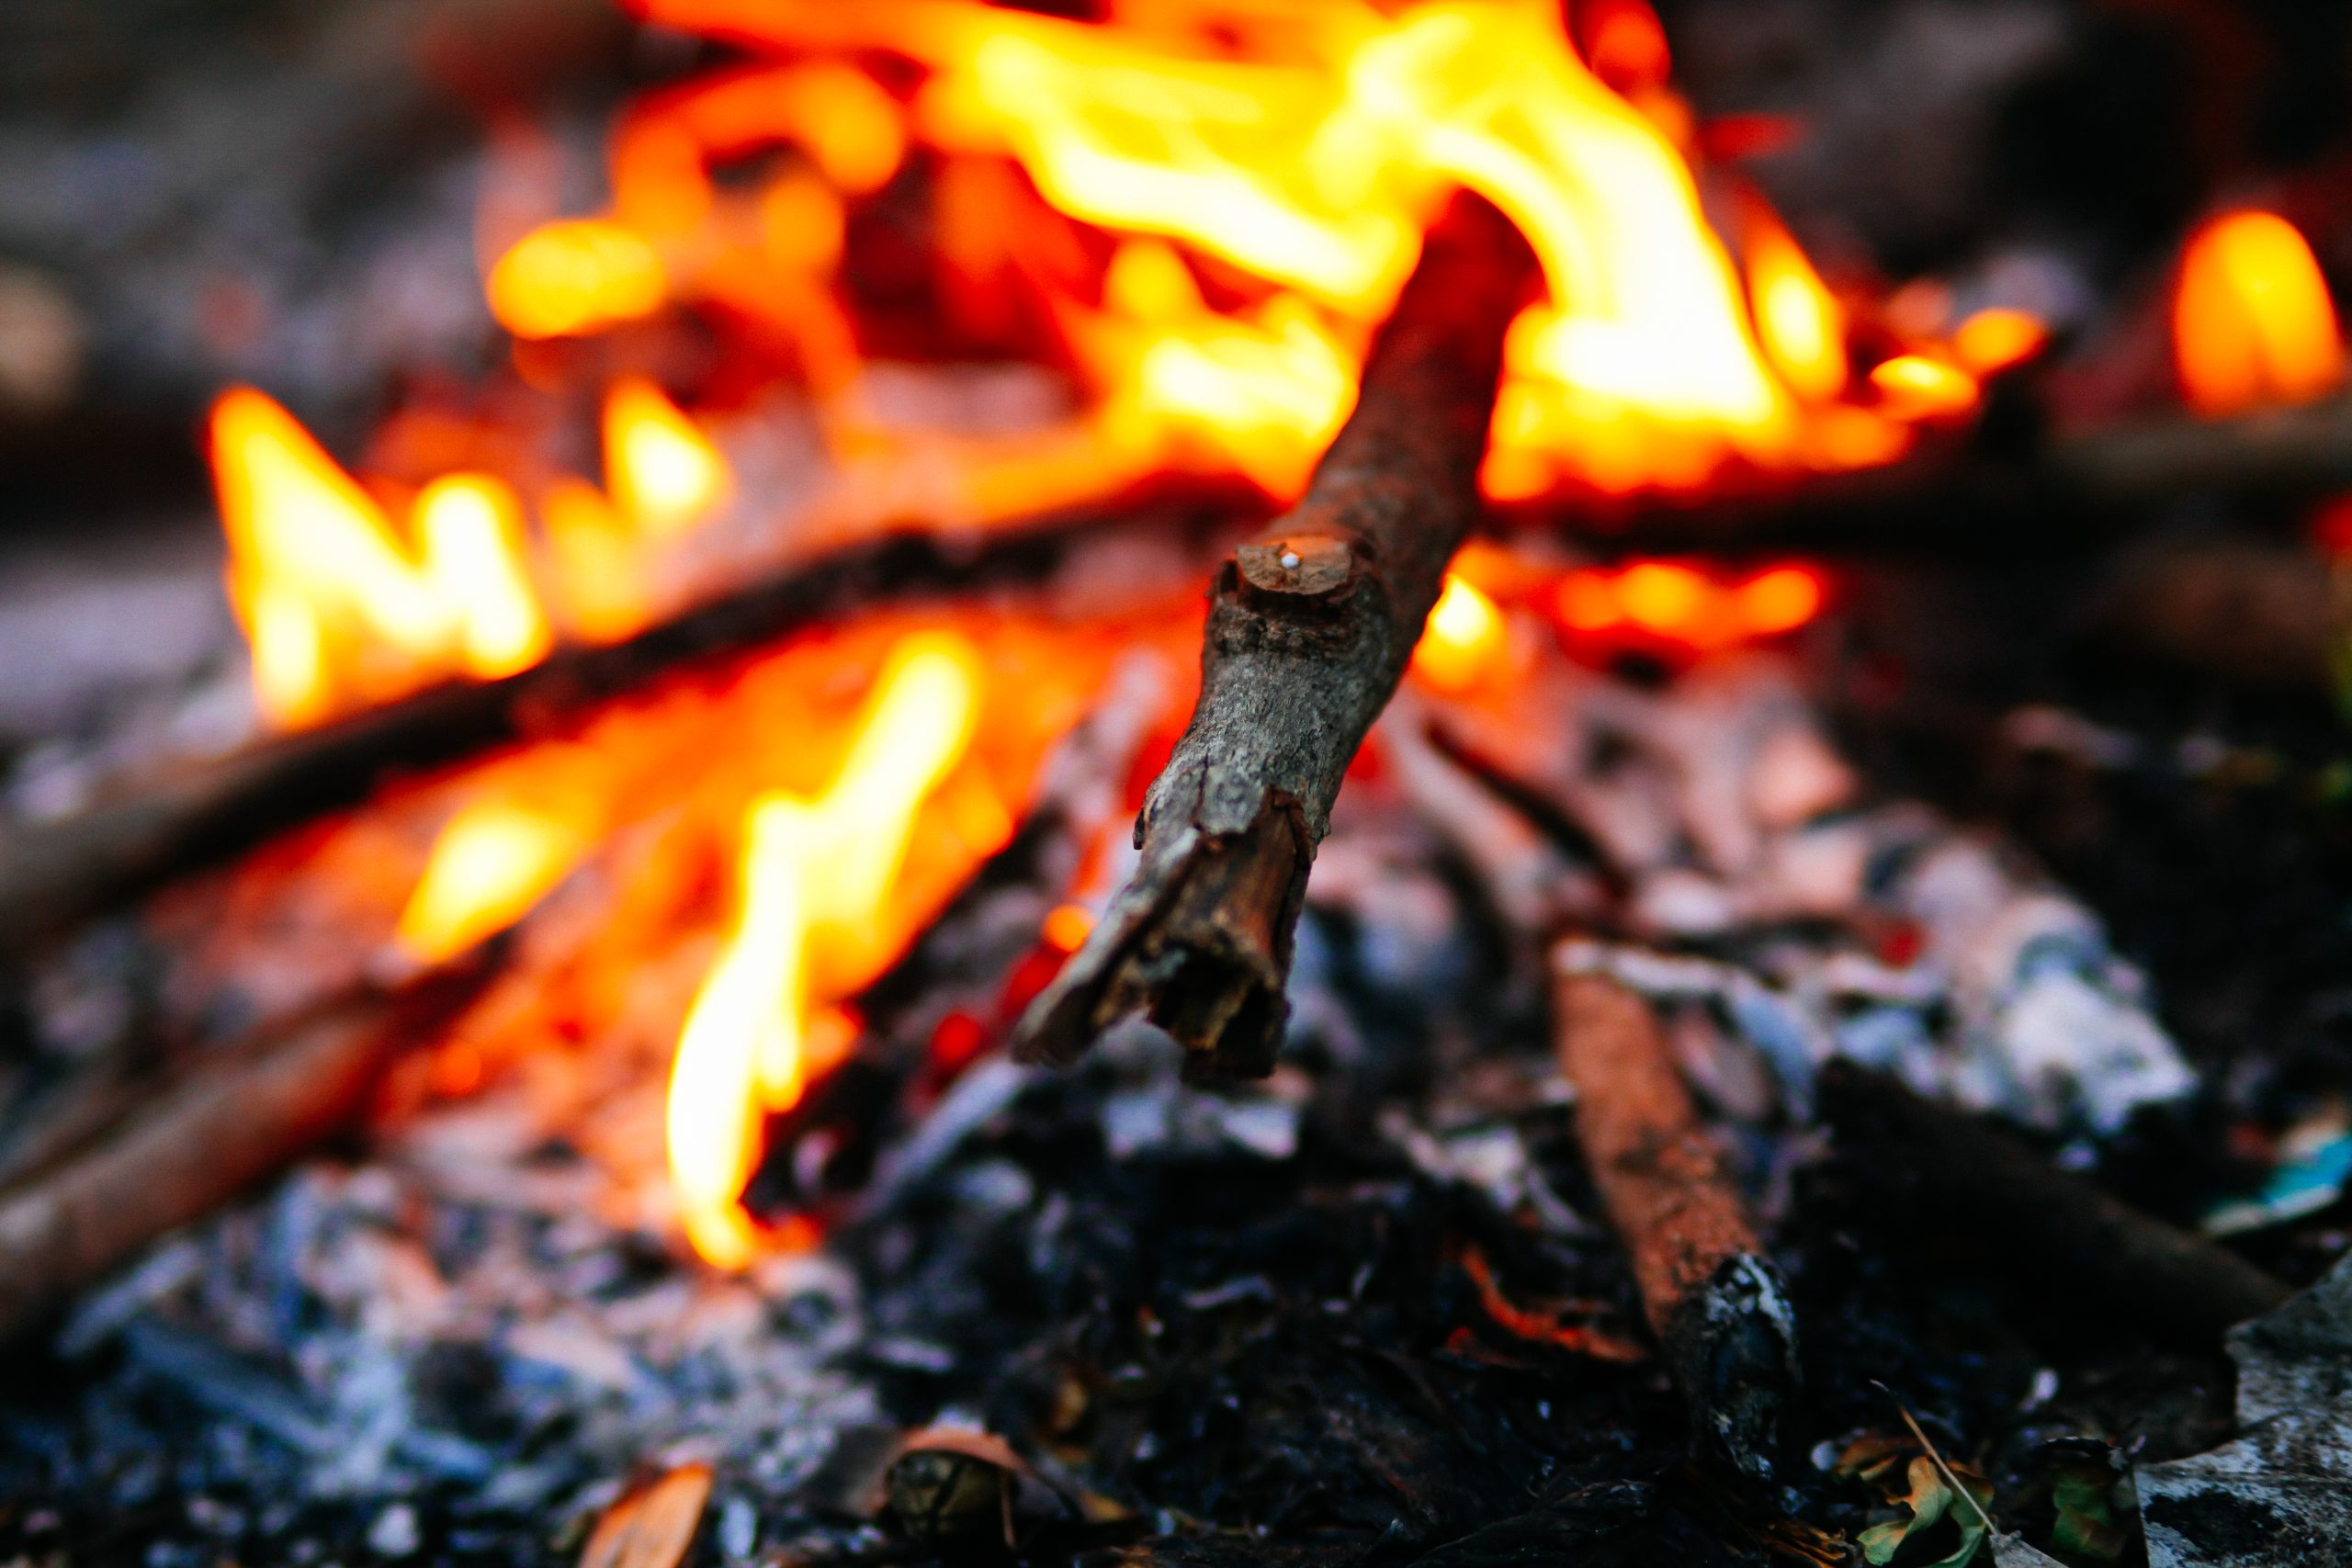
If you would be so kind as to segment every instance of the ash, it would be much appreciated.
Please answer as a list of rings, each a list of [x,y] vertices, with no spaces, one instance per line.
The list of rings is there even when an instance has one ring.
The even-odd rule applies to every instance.
[[[1958,831],[1919,806],[1867,802],[1781,665],[1748,659],[1651,688],[1565,669],[1529,687],[1544,720],[1431,702],[1401,705],[1374,741],[1382,768],[1350,784],[1316,869],[1294,977],[1291,1038],[1272,1079],[1212,1091],[1182,1084],[1175,1045],[1142,1025],[1114,1034],[1079,1069],[1054,1074],[985,1056],[929,1105],[901,1112],[870,1181],[821,1201],[825,1245],[727,1279],[681,1258],[659,1175],[662,1073],[639,1054],[594,1046],[553,1124],[526,1079],[423,1112],[168,1241],[75,1313],[38,1386],[0,1400],[0,1547],[124,1563],[569,1561],[631,1480],[697,1461],[716,1473],[693,1562],[902,1561],[977,1549],[913,1538],[883,1505],[882,1469],[903,1431],[941,1423],[996,1433],[1034,1470],[1016,1550],[1034,1562],[1120,1551],[1164,1561],[1503,1563],[1541,1550],[1595,1562],[1733,1562],[1859,1517],[1821,1475],[1767,1499],[1735,1495],[1680,1461],[1681,1410],[1640,1339],[1638,1299],[1577,1163],[1543,1021],[1528,890],[1585,934],[1571,961],[1613,973],[1666,1007],[1687,1072],[1724,1129],[1810,1321],[1837,1320],[1823,1409],[1850,1413],[1871,1379],[1895,1380],[1929,1418],[1988,1442],[2019,1427],[2020,1393],[2050,1374],[2007,1342],[1942,1354],[1906,1306],[1849,1303],[1853,1247],[1821,1248],[1802,1174],[1818,1152],[1804,1120],[1812,1069],[1837,1053],[1892,1067],[1925,1089],[2090,1140],[2191,1081],[2093,917],[1999,844]]]

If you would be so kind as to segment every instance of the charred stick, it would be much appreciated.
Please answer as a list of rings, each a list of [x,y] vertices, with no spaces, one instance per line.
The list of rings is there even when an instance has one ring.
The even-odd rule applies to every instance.
[[[1694,1449],[1752,1477],[1770,1478],[1783,1439],[1783,1413],[1800,1382],[1793,1313],[1784,1280],[1764,1253],[1720,1151],[1701,1124],[1649,1004],[1613,980],[1571,967],[1555,952],[1552,976],[1555,1042],[1563,1071],[1576,1090],[1575,1123],[1586,1162],[1632,1265],[1645,1313],[1690,1415]]]
[[[1022,1021],[1020,1050],[1027,1059],[1069,1063],[1116,1019],[1143,1010],[1186,1045],[1194,1069],[1253,1076],[1270,1071],[1288,1008],[1283,994],[1308,868],[1350,760],[1398,683],[1453,552],[1478,512],[1476,483],[1499,374],[1503,335],[1534,275],[1532,254],[1499,212],[1465,194],[1430,235],[1421,261],[1368,356],[1357,407],[1325,456],[1300,506],[1220,567],[1212,585],[1200,696],[1189,727],[1149,794],[1137,829],[1140,865],[1086,942]]]
[[[498,944],[393,993],[366,992],[292,1025],[282,1036],[187,1079],[101,1139],[0,1197],[0,1340],[35,1325],[144,1247],[280,1168],[358,1116],[379,1077],[406,1043],[428,1033],[473,997],[496,966]]]
[[[1831,1062],[1818,1080],[1819,1105],[1841,1146],[1866,1158],[1905,1210],[1905,1229],[1951,1239],[1980,1234],[2020,1278],[2146,1325],[2184,1345],[2211,1347],[2228,1327],[2277,1307],[2290,1292],[2284,1283],[2224,1248],[2123,1203],[2081,1176],[2057,1168],[2014,1135],[1977,1116],[1928,1102],[1897,1081],[1849,1062]]]
[[[710,603],[616,645],[563,649],[534,668],[490,682],[441,684],[310,731],[272,739],[58,820],[0,835],[0,954],[19,952],[181,875],[228,859],[311,818],[358,803],[389,773],[440,765],[538,733],[561,716],[617,696],[691,660],[743,654],[797,627],[864,603],[1044,580],[1081,542],[1144,526],[1208,534],[1232,508],[1209,502],[1178,511],[1094,513],[1052,520],[993,537],[976,558],[967,542],[901,534],[858,543]]]

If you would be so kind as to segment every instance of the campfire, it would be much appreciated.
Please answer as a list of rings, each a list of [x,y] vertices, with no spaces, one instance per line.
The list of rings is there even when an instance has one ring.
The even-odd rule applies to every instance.
[[[0,1550],[28,1561],[1143,1562],[2250,1564],[2321,1561],[2345,1523],[2338,1355],[2352,1346],[2341,1002],[2346,402],[2339,175],[2221,179],[2123,260],[1996,224],[1938,266],[1785,174],[1816,132],[1864,160],[1901,153],[1735,102],[1748,24],[1646,0],[1132,0],[1035,7],[974,0],[503,0],[478,33],[443,6],[393,53],[336,52],[324,84],[433,75],[469,106],[461,354],[393,342],[345,399],[305,389],[266,304],[219,283],[157,296],[219,342],[199,418],[231,643],[20,750],[0,851],[0,923],[20,1026],[0,1067],[0,1329],[22,1382],[0,1404]],[[72,288],[0,269],[0,367],[71,414]],[[2014,70],[2059,45],[2020,22]]]

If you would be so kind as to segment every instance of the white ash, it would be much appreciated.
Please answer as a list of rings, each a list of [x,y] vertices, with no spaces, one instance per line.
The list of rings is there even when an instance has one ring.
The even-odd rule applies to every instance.
[[[2112,1134],[2139,1108],[2186,1096],[2194,1077],[2152,1012],[2143,976],[2112,951],[2098,919],[2008,850],[1914,803],[1867,804],[1785,663],[1753,655],[1713,662],[1663,688],[1646,691],[1604,676],[1556,670],[1509,716],[1450,709],[1436,720],[1525,785],[1543,791],[1599,848],[1628,889],[1615,908],[1566,906],[1590,930],[1623,934],[1577,948],[1577,964],[1604,970],[1657,999],[1704,1003],[1765,1058],[1794,1109],[1806,1106],[1813,1069],[1837,1054],[1897,1073],[1918,1089],[2047,1129]],[[1431,820],[1481,862],[1505,905],[1527,905],[1512,852],[1496,853],[1485,829],[1419,784]],[[1432,767],[1427,744],[1409,739],[1395,748],[1408,790]]]

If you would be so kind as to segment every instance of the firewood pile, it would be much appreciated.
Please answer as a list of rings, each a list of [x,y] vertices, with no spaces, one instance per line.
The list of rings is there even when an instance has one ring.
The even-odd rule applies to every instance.
[[[111,28],[33,0],[1,65],[0,309],[0,645],[23,683],[0,701],[0,1562],[78,1562],[1498,1564],[1529,1562],[2222,1568],[2324,1562],[2351,1528],[2347,841],[2352,404],[2335,301],[2352,280],[2351,23],[2208,6],[1570,0],[1148,0],[1027,7],[969,0],[624,0],[126,6]]]

